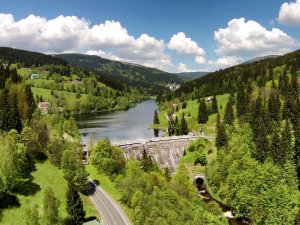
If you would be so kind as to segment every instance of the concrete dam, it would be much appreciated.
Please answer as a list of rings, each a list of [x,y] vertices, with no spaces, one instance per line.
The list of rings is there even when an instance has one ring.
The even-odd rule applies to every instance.
[[[134,141],[119,143],[114,143],[114,145],[119,146],[123,150],[126,159],[138,159],[138,160],[142,158],[143,151],[145,148],[146,153],[151,156],[152,160],[155,160],[161,168],[169,168],[170,172],[175,172],[178,166],[180,158],[183,156],[184,151],[188,146],[190,142],[195,140],[199,137],[190,135],[183,136],[162,137],[147,139],[143,139]]]

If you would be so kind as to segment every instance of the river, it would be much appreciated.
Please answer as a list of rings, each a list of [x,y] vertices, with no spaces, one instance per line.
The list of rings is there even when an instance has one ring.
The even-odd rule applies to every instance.
[[[81,115],[76,118],[79,129],[79,131],[82,135],[82,142],[87,146],[94,143],[98,140],[107,137],[110,139],[111,143],[116,143],[128,140],[145,139],[154,137],[154,132],[152,129],[148,129],[149,124],[153,123],[154,110],[158,108],[154,100],[147,100],[128,110],[124,111],[111,112],[107,113],[102,113],[91,115]]]

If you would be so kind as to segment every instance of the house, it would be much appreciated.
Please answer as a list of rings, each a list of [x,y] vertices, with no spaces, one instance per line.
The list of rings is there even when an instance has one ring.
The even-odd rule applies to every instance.
[[[207,102],[212,102],[213,98],[212,97],[208,97],[207,100]]]
[[[31,74],[31,79],[36,79],[40,78],[39,74]]]
[[[49,109],[51,106],[52,105],[48,102],[39,102],[38,104],[38,108],[40,108],[42,112],[47,113]]]

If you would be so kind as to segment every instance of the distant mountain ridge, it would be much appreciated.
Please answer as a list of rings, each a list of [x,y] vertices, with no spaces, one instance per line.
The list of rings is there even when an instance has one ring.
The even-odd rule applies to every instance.
[[[205,72],[200,71],[196,72],[185,72],[177,73],[178,76],[181,77],[187,78],[192,80],[195,79],[199,78],[208,74],[210,72]]]
[[[126,83],[131,86],[135,86],[143,88],[153,94],[159,93],[165,89],[165,85],[169,83],[183,83],[184,79],[180,77],[175,74],[169,73],[158,69],[131,63],[116,61],[100,57],[101,56],[67,53],[69,54],[59,54],[53,55],[68,62],[73,66],[77,66],[81,68],[91,70],[105,82],[114,82],[114,80],[119,80]]]
[[[246,61],[241,64],[248,64],[259,61],[267,59],[271,59],[279,57],[281,55],[266,55],[268,56],[263,56],[254,58]]]

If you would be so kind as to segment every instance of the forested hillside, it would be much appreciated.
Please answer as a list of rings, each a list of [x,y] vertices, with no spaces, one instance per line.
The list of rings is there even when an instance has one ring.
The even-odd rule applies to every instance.
[[[213,194],[230,206],[235,216],[249,220],[253,225],[264,224],[268,225],[279,224],[299,224],[299,192],[300,170],[300,85],[300,50],[283,56],[240,65],[215,72],[194,81],[188,82],[175,92],[164,95],[158,97],[162,112],[166,112],[172,116],[168,122],[169,134],[180,134],[184,123],[178,121],[185,120],[184,115],[188,114],[188,131],[203,132],[214,140],[217,151],[216,159],[205,161],[205,155],[198,159],[206,163],[205,170],[206,178]],[[164,115],[160,115],[160,119],[163,120]],[[167,123],[161,121],[162,125]]]
[[[187,96],[196,99],[202,96],[208,96],[216,94],[233,93],[237,91],[243,83],[249,83],[253,82],[259,86],[264,86],[267,81],[271,81],[273,79],[277,79],[281,73],[284,68],[286,72],[290,71],[291,74],[299,75],[297,73],[300,67],[300,50],[279,57],[268,59],[264,59],[253,63],[247,64],[242,64],[222,70],[217,71],[195,80],[185,83],[174,93],[175,97],[182,97]]]
[[[89,70],[84,70],[70,65],[65,61],[56,57],[46,55],[39,53],[32,52],[9,48],[0,48],[0,60],[3,71],[13,70],[15,74],[22,78],[26,84],[30,86],[34,97],[37,103],[45,101],[51,103],[51,111],[62,111],[67,114],[79,114],[118,110],[126,109],[147,98],[147,95],[141,87],[128,86],[125,82],[113,81],[115,85],[104,84],[99,77]],[[0,80],[1,87],[4,87],[6,80],[6,75],[1,75]],[[33,74],[38,77],[30,77]]]
[[[22,66],[27,67],[35,66],[50,65],[48,64],[66,66],[67,62],[58,58],[51,56],[46,55],[41,53],[33,52],[17,49],[5,47],[0,47],[0,54],[1,58],[4,62],[15,63],[22,63]]]
[[[183,79],[176,75],[172,74],[153,68],[143,66],[135,64],[127,63],[105,59],[98,56],[87,55],[79,54],[60,54],[56,56],[65,60],[71,64],[71,65],[80,67],[80,68],[92,70],[96,75],[100,77],[101,81],[109,85],[119,85],[116,83],[125,83],[126,85],[143,88],[148,92],[153,95],[157,94],[162,92],[162,90],[167,90],[164,86],[168,83],[182,83]]]

